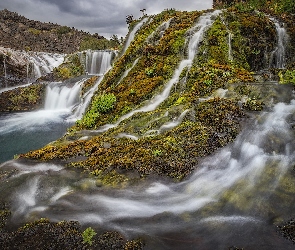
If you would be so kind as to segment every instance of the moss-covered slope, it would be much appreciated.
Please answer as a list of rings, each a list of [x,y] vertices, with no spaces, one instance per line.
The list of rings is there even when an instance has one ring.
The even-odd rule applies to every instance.
[[[105,184],[123,184],[135,176],[141,177],[153,174],[165,175],[177,179],[181,179],[189,175],[196,166],[198,158],[206,155],[234,140],[240,130],[240,122],[244,115],[245,110],[262,110],[263,103],[255,93],[258,88],[247,84],[255,82],[253,71],[269,70],[268,58],[277,45],[275,23],[265,14],[250,9],[246,11],[232,7],[213,17],[214,21],[211,27],[207,29],[197,49],[195,58],[191,64],[184,68],[166,98],[155,109],[145,111],[139,108],[146,106],[152,98],[163,92],[166,85],[173,77],[180,62],[188,58],[188,45],[191,37],[197,30],[191,29],[205,12],[181,12],[173,10],[167,10],[155,16],[150,16],[138,32],[126,52],[115,61],[112,69],[105,76],[93,97],[90,105],[83,118],[76,123],[64,138],[39,150],[30,152],[21,156],[45,161],[58,159],[67,164],[89,171],[96,176]],[[287,65],[293,65],[291,59]],[[131,176],[126,173],[137,173]],[[106,123],[110,129],[106,130]],[[121,118],[125,115],[126,119]]]

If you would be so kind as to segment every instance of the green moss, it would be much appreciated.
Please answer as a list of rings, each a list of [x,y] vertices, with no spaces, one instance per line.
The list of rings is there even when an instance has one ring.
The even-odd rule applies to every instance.
[[[84,74],[85,74],[85,70],[83,65],[82,65],[78,54],[71,54],[66,57],[65,60],[59,67],[55,68],[54,69],[54,73],[58,79],[65,80],[71,78],[80,76]]]
[[[281,70],[278,74],[280,79],[280,83],[284,84],[291,83],[294,85],[295,83],[295,70]]]
[[[43,99],[45,95],[45,85],[43,84],[32,84],[26,87],[20,87],[13,90],[4,92],[0,94],[1,98],[0,99],[0,111],[24,111],[33,110],[37,109],[41,107],[43,103]]]
[[[86,228],[82,233],[83,241],[84,244],[87,244],[91,246],[92,244],[93,238],[97,233],[90,227]]]
[[[94,128],[100,115],[105,114],[109,112],[114,108],[116,101],[116,97],[115,95],[110,93],[111,94],[104,94],[97,96],[95,96],[91,104],[91,106],[82,119],[77,121],[76,123],[79,127],[86,128],[91,129],[89,128]]]

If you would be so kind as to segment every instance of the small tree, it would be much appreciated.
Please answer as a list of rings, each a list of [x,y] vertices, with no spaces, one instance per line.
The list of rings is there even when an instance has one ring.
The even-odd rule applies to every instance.
[[[126,18],[126,22],[128,25],[132,23],[134,19],[134,16],[132,15],[127,15]]]
[[[140,10],[142,13],[144,17],[146,15],[145,11],[146,13],[146,11],[147,10],[145,8]]]

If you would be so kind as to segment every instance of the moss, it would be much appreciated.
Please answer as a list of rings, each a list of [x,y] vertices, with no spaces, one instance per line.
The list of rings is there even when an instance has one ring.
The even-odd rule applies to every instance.
[[[110,94],[104,94],[97,96],[95,96],[91,104],[90,108],[83,117],[82,119],[77,121],[76,124],[79,127],[86,128],[91,129],[89,128],[94,128],[101,114],[105,114],[110,112],[114,107],[116,102],[116,97],[114,94],[108,93]]]
[[[295,85],[295,70],[280,70],[278,74],[280,78],[280,83],[285,84],[291,83],[291,84]]]
[[[10,232],[2,232],[1,235],[0,247],[5,250],[12,249],[90,249],[88,250],[97,249],[129,249],[140,250],[143,246],[143,241],[139,239],[136,239],[128,241],[119,233],[114,231],[96,234],[92,228],[86,228],[83,232],[79,223],[75,221],[70,221],[50,222],[47,218],[42,218],[36,221],[28,223],[14,231]]]
[[[43,103],[43,101],[45,94],[45,85],[43,84],[32,84],[27,87],[20,87],[13,90],[0,93],[0,112],[13,111],[22,111],[35,110],[41,107]]]
[[[59,67],[55,68],[54,68],[53,72],[57,79],[65,80],[71,78],[80,76],[86,73],[83,65],[81,62],[78,54],[71,54],[67,56],[64,61]]]
[[[278,227],[278,231],[282,236],[291,241],[294,243],[295,243],[295,221],[294,219],[290,219],[290,220],[279,226]]]
[[[97,81],[99,77],[98,76],[94,76],[88,79],[88,80],[84,82],[81,90],[81,96],[85,96],[84,95],[88,90],[94,86]]]

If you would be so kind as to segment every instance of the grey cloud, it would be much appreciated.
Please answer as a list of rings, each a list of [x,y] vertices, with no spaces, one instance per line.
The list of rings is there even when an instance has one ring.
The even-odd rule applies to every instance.
[[[146,14],[156,14],[168,8],[174,8],[178,10],[200,10],[210,8],[212,5],[212,0],[160,0],[151,0],[147,1],[143,0],[126,0],[122,1],[114,0],[65,0],[67,1],[59,0],[6,0],[0,2],[0,10],[5,8],[11,11],[14,11],[30,19],[61,24],[87,31],[91,33],[98,33],[107,37],[109,37],[113,34],[117,34],[120,36],[125,36],[127,32],[127,26],[125,21],[125,17],[132,14],[135,18],[139,18],[142,14],[139,9],[145,8],[147,10]]]

